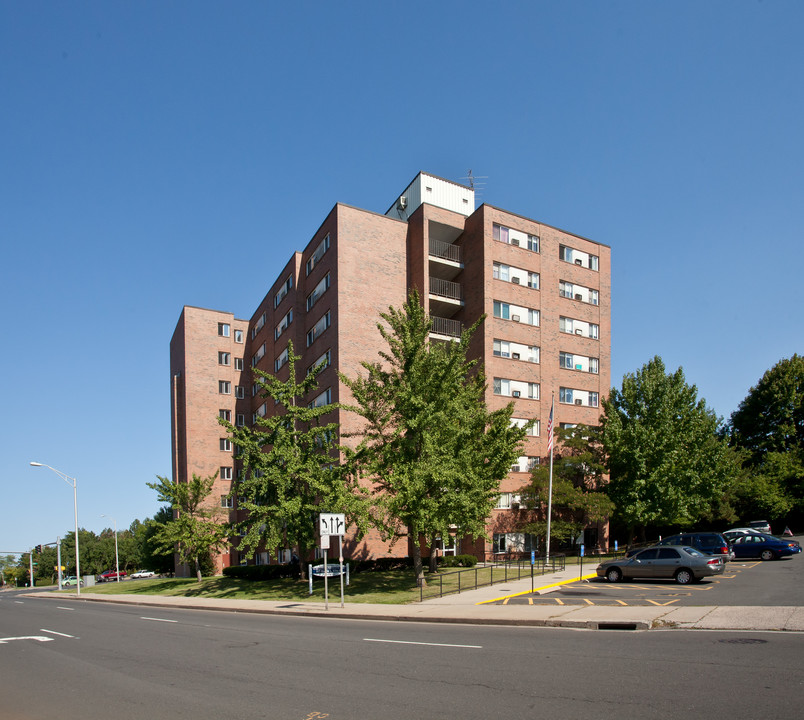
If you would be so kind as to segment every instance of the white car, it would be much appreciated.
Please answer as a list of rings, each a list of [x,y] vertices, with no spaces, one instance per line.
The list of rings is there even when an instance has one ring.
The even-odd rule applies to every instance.
[[[152,577],[156,574],[152,571],[144,570],[140,570],[140,571],[133,573],[131,576],[132,579],[139,579]]]

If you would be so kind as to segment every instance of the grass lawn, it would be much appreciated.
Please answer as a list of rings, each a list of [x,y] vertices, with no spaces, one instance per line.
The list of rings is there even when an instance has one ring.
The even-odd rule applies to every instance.
[[[268,581],[252,581],[222,577],[206,577],[199,583],[193,578],[154,578],[102,583],[83,591],[101,594],[135,594],[303,602],[324,602],[324,579],[314,579],[314,595],[309,595],[309,583],[290,579],[280,579]],[[350,576],[350,585],[344,587],[344,600],[353,603],[403,604],[418,601],[421,596],[411,569],[357,573]],[[529,563],[522,563],[519,567],[509,564],[508,573],[500,566],[490,567],[481,566],[462,570],[447,568],[432,576],[426,573],[427,585],[424,590],[424,598],[436,597],[442,592],[446,594],[514,579],[530,577]],[[339,578],[329,578],[329,600],[334,601],[340,598]],[[597,564],[599,559],[585,558],[584,569],[589,566],[590,572]],[[567,565],[577,562],[577,558],[567,558]],[[76,592],[72,588],[64,592]]]
[[[193,578],[155,578],[102,583],[81,591],[102,594],[132,594],[260,600],[324,602],[324,579],[314,579],[314,595],[309,595],[309,583],[291,579],[280,579],[268,581],[251,581],[221,577],[206,577],[199,583]],[[412,571],[369,572],[350,575],[350,585],[344,587],[344,600],[354,603],[402,604],[418,600],[419,594]],[[340,598],[340,578],[329,578],[329,602]],[[72,589],[64,592],[76,592]]]

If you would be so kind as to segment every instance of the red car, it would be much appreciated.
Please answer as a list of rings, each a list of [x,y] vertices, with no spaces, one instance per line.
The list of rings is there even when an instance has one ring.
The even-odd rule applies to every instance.
[[[98,576],[98,582],[103,582],[113,580],[117,580],[118,576],[118,572],[109,570],[102,573]],[[127,573],[124,571],[120,571],[119,576],[121,578],[126,577]]]

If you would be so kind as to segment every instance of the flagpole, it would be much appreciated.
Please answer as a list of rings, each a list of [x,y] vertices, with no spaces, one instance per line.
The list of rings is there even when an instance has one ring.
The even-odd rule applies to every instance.
[[[549,477],[548,501],[547,520],[546,545],[545,566],[549,562],[550,558],[551,522],[552,500],[553,470],[553,449],[554,443],[553,439],[554,433],[554,391],[551,398],[551,407],[548,425],[548,448],[550,456]]]

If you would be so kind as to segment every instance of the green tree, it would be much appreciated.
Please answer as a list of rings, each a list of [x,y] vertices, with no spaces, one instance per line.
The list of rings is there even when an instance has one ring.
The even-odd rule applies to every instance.
[[[615,506],[605,492],[605,459],[600,441],[600,428],[580,424],[573,428],[555,430],[556,449],[554,453],[552,499],[551,539],[567,541],[580,535],[587,525],[607,519]],[[533,467],[530,481],[520,492],[523,506],[539,514],[523,525],[522,531],[536,535],[542,539],[546,539],[547,523],[546,515],[549,499],[550,474],[549,463]]]
[[[602,442],[607,455],[610,480],[607,491],[616,506],[617,513],[632,534],[637,527],[643,532],[646,525],[688,525],[713,516],[737,470],[724,440],[718,436],[719,420],[697,396],[697,388],[686,383],[682,368],[671,374],[666,372],[663,361],[657,356],[635,373],[625,375],[621,389],[613,388],[609,397],[603,401],[604,414],[601,418]]]
[[[729,438],[731,445],[744,451],[746,468],[751,472],[743,479],[738,495],[745,501],[741,507],[742,515],[763,514],[771,519],[785,516],[791,509],[804,510],[804,357],[795,354],[792,358],[782,360],[764,374],[756,386],[752,387],[730,419]]]
[[[173,551],[172,547],[167,551],[160,547],[156,539],[163,526],[173,521],[173,513],[170,506],[162,506],[152,518],[147,518],[141,522],[137,520],[133,522],[131,528],[136,546],[135,555],[137,559],[135,563],[139,568],[151,570],[159,574],[165,574],[172,573],[174,568]]]
[[[218,550],[228,542],[228,527],[221,522],[219,509],[207,501],[218,473],[203,479],[195,474],[189,482],[174,483],[166,477],[157,476],[158,483],[147,483],[148,487],[156,491],[160,502],[168,502],[174,513],[174,520],[163,525],[153,534],[153,541],[162,552],[177,552],[181,563],[193,562],[198,582],[202,579],[201,562],[213,550]]]
[[[235,484],[239,510],[247,510],[247,517],[236,525],[241,535],[239,549],[251,558],[261,546],[271,551],[281,548],[296,548],[302,561],[316,544],[318,512],[344,512],[348,523],[357,524],[358,534],[367,527],[359,488],[351,488],[349,476],[338,463],[338,423],[325,421],[325,417],[337,406],[303,401],[318,389],[317,375],[323,367],[316,367],[297,381],[296,362],[301,358],[294,354],[293,343],[288,343],[289,378],[285,382],[254,367],[255,379],[262,397],[271,407],[281,405],[281,414],[258,416],[253,427],[238,427],[223,419],[219,421],[230,433],[238,456],[243,460],[243,475]],[[305,566],[303,561],[300,565],[301,577],[305,578]]]
[[[367,375],[350,378],[341,375],[341,380],[351,391],[356,403],[348,408],[366,420],[358,447],[347,456],[347,463],[354,473],[370,478],[375,496],[376,520],[385,540],[407,536],[411,545],[417,581],[424,583],[421,540],[431,547],[431,569],[435,569],[432,549],[438,537],[446,538],[454,525],[466,537],[479,537],[485,534],[485,521],[499,496],[499,484],[518,455],[525,429],[510,426],[513,404],[491,413],[485,405],[485,378],[476,360],[467,359],[470,338],[483,317],[456,342],[429,342],[431,324],[414,290],[401,310],[391,308],[380,316],[388,326],[377,324],[389,351],[380,353],[381,362],[362,362]]]

